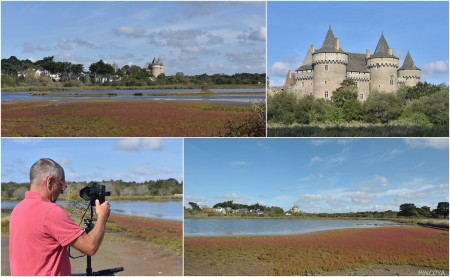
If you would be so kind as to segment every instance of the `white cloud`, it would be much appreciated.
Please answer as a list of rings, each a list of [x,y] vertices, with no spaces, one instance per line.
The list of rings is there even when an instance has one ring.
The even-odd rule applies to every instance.
[[[147,150],[163,150],[164,148],[164,142],[162,138],[144,138],[142,144],[143,144],[143,148]]]
[[[40,143],[40,142],[44,140],[41,138],[20,138],[16,139],[12,139],[12,141],[19,144],[30,145],[35,145]]]
[[[308,167],[313,165],[313,164],[317,162],[321,162],[322,160],[320,157],[316,156],[312,158],[311,159],[307,166],[308,166]]]
[[[261,141],[258,141],[257,144],[257,145],[266,150],[270,148],[266,145],[262,143],[264,142]]]
[[[72,169],[72,161],[69,159],[65,157],[60,159],[59,164],[65,169]]]
[[[24,160],[20,158],[17,158],[12,162],[20,164],[25,164],[25,161]]]
[[[428,63],[421,65],[421,71],[424,77],[429,77],[434,76],[440,74],[448,74],[449,70],[448,63],[444,61],[440,60],[437,61]]]
[[[286,73],[287,74],[290,67],[289,63],[281,61],[276,61],[271,67],[269,73],[271,75],[283,77],[286,77]]]
[[[41,44],[34,45],[30,43],[25,43],[22,53],[33,53],[36,51],[48,51],[53,50],[45,44],[41,43]]]
[[[221,199],[227,201],[233,200],[233,202],[241,204],[252,204],[248,202],[252,199],[239,195],[235,193],[230,193],[232,194],[223,194],[218,196],[214,196],[214,198],[219,199]]]
[[[140,140],[142,139],[136,138],[127,138],[120,140],[114,145],[114,149],[115,149],[123,151],[129,151],[138,152],[141,150],[160,150],[164,149],[164,143],[163,139],[159,138],[147,138]]]
[[[113,30],[113,33],[120,36],[120,35],[124,35],[127,37],[139,38],[144,37],[146,32],[142,26],[138,25],[136,27],[122,26],[118,27]]]
[[[312,145],[313,144],[315,146],[319,146],[323,144],[331,142],[333,140],[321,139],[322,140],[318,139],[314,139],[310,141]]]
[[[344,144],[344,145],[352,142],[354,139],[339,139],[338,142],[338,144]]]
[[[253,28],[249,28],[245,30],[243,30],[242,34],[238,35],[237,38],[239,42],[239,45],[244,46],[248,46],[255,45],[255,41],[265,41],[266,39],[266,26],[262,26],[258,28],[260,29],[254,30]]]
[[[327,200],[332,198],[328,195],[314,194],[304,194],[303,197],[305,197],[307,199],[316,201]]]
[[[69,43],[70,41],[70,39],[65,38],[61,38],[59,39],[58,40],[58,46],[63,49],[66,50],[71,50],[72,48]]]
[[[449,139],[447,138],[408,138],[404,139],[404,141],[410,148],[425,148],[444,149],[448,149],[449,145]]]
[[[138,152],[140,149],[140,142],[139,138],[124,138],[126,139],[119,140],[114,146],[114,148],[119,150],[126,151],[131,151]]]
[[[353,203],[358,204],[370,204],[375,197],[375,195],[369,194],[366,192],[356,192],[352,194],[351,193],[350,197]]]
[[[398,193],[395,198],[394,202],[401,203],[420,198],[425,197],[429,194],[427,193],[416,192],[410,191],[404,191],[399,193]]]
[[[129,168],[129,171],[135,174],[142,175],[155,175],[156,173],[157,172],[144,166],[140,166],[142,167],[133,167]]]
[[[197,203],[200,207],[205,206],[210,206],[210,205],[207,198],[203,197],[185,196],[184,198],[185,203],[185,207],[190,207],[188,203],[191,202]]]

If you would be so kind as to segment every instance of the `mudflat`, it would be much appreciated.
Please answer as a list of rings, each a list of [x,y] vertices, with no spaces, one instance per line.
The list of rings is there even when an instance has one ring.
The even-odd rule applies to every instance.
[[[173,252],[167,252],[160,248],[148,246],[143,244],[137,240],[133,240],[128,237],[122,236],[119,234],[106,234],[99,251],[92,257],[92,265],[93,271],[119,267],[124,267],[124,271],[115,274],[119,276],[182,276],[182,257],[177,255]],[[10,275],[9,254],[9,235],[2,234],[1,239],[1,275],[4,276]],[[85,273],[87,262],[86,257],[71,260],[72,273]],[[74,249],[71,249],[71,256],[78,256],[80,253]]]

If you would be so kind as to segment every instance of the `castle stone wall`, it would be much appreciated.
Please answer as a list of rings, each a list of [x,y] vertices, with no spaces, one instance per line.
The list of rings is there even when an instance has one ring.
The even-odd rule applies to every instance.
[[[369,94],[370,90],[370,73],[366,72],[347,72],[347,77],[352,79],[353,80],[354,80],[357,85],[358,91],[358,99],[363,101],[366,100]]]
[[[348,63],[348,58],[347,54],[343,53],[314,53],[313,56],[314,84],[314,94],[316,98],[323,98],[330,99],[333,91],[340,87],[340,85],[346,77],[346,67]]]
[[[369,71],[371,76],[370,91],[371,92],[375,90],[389,92],[395,92],[397,89],[397,78],[398,58],[370,58],[367,63]]]
[[[398,77],[404,78],[405,80],[405,85],[408,86],[414,86],[420,81],[420,77],[421,73],[419,70],[399,70],[398,73]]]

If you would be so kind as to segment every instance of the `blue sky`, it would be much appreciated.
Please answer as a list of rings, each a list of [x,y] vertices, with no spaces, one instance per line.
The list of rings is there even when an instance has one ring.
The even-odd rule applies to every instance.
[[[166,1],[162,2],[142,1],[137,2],[93,1],[72,2],[66,1],[34,1],[30,2],[2,1],[1,6],[1,58],[8,58],[13,55],[22,60],[29,59],[34,62],[48,56],[55,56],[55,60],[83,64],[88,71],[89,65],[102,59],[109,64],[116,63],[121,67],[127,64],[143,67],[145,63],[159,57],[164,64],[166,75],[173,75],[177,72],[182,72],[186,75],[225,73],[225,74],[244,73],[266,73],[266,2],[208,2],[204,1],[190,2]]]
[[[85,181],[120,180],[141,182],[151,180],[174,178],[179,181],[183,181],[182,164],[182,139],[173,139],[151,138],[144,139],[136,138],[119,139],[109,138],[68,138],[64,139],[48,138],[39,139],[33,138],[21,138],[13,139],[1,138],[1,182],[7,182],[11,181],[18,182],[29,182],[29,171],[32,164],[41,158],[51,158],[60,164],[65,170],[66,181]]]
[[[210,207],[217,203],[232,200],[237,203],[246,204],[259,203],[268,206],[279,206],[286,210],[297,204],[304,212],[334,212],[399,210],[400,204],[413,203],[420,207],[425,205],[435,209],[439,201],[449,201],[449,143],[448,138],[403,139],[399,138],[387,139],[336,139],[268,139],[184,139],[185,161],[184,180],[185,206],[189,206],[187,202],[195,202],[202,206],[206,205]]]
[[[339,1],[331,2],[312,1],[308,2],[295,2],[269,1],[267,20],[268,75],[271,81],[271,86],[283,85],[288,70],[294,71],[301,65],[310,45],[315,45],[316,49],[321,48],[330,24],[335,36],[340,39],[341,46],[344,51],[356,53],[364,53],[368,48],[373,55],[382,31],[389,46],[393,50],[393,54],[398,57],[401,66],[409,49],[412,58],[421,70],[421,82],[425,81],[438,84],[444,82],[448,84],[449,64],[449,1],[435,2],[430,1],[420,2],[403,1],[399,2],[386,1],[374,2],[343,2]]]

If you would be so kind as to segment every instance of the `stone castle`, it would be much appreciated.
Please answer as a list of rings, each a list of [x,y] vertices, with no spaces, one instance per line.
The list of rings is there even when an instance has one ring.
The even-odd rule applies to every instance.
[[[321,98],[330,99],[333,91],[337,89],[345,78],[350,78],[354,80],[359,92],[358,98],[361,100],[366,100],[369,93],[375,90],[389,92],[394,92],[402,85],[413,86],[419,82],[421,74],[421,70],[416,67],[408,50],[408,52],[403,64],[399,69],[399,59],[392,54],[392,50],[388,45],[383,33],[382,33],[374,53],[371,56],[369,48],[364,54],[345,52],[341,47],[339,39],[335,37],[330,26],[322,46],[320,49],[315,49],[314,45],[311,45],[300,67],[294,72],[288,71],[286,81],[283,89],[289,90],[301,95],[313,95],[317,98]]]
[[[155,78],[159,77],[157,76],[164,73],[164,65],[158,57],[158,59],[157,61],[155,57],[151,63],[147,62],[144,67],[144,69],[152,73]]]

